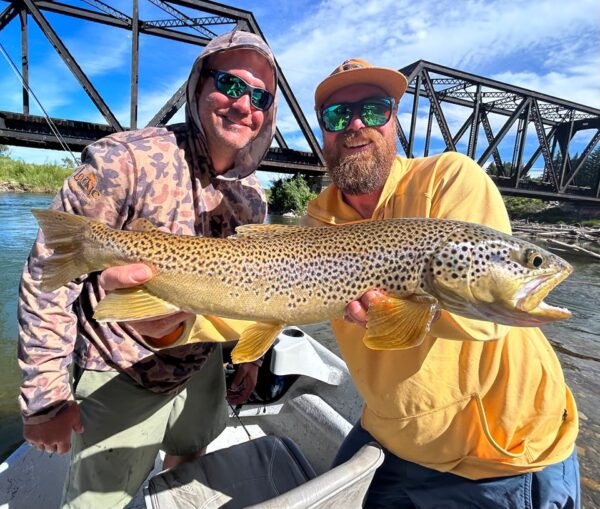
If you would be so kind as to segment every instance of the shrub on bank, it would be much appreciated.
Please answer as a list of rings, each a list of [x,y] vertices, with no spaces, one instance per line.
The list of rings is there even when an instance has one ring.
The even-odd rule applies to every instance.
[[[548,208],[548,203],[539,199],[535,199],[518,197],[504,196],[503,199],[510,217],[512,219],[528,219],[532,216],[537,215]]]
[[[511,220],[526,220],[539,223],[566,224],[578,224],[584,226],[596,226],[600,225],[600,219],[598,218],[597,207],[587,207],[584,205],[570,205],[556,201],[547,202],[539,199],[516,197],[510,197],[504,196],[503,199],[507,208],[508,213]]]
[[[40,164],[26,163],[22,161],[13,160],[7,157],[0,157],[0,183],[3,183],[5,188],[15,191],[21,191],[37,193],[55,193],[61,187],[63,182],[72,172],[72,168],[66,168],[57,164]]]
[[[316,197],[316,193],[312,192],[306,180],[301,175],[297,174],[292,177],[278,179],[273,182],[269,195],[269,208],[272,213],[279,214],[292,213],[298,216],[305,214],[308,202]]]

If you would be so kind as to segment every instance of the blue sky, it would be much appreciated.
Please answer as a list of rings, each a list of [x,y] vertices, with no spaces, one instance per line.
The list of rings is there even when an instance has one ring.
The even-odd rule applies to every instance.
[[[340,63],[349,57],[362,57],[377,65],[399,68],[421,59],[491,78],[600,109],[600,3],[596,0],[561,2],[550,0],[455,1],[447,0],[425,0],[417,2],[404,0],[254,0],[232,1],[229,5],[252,11],[275,54],[281,67],[313,129],[318,131],[311,98],[316,85]],[[122,124],[129,125],[130,36],[127,31],[47,13],[47,17]],[[52,117],[92,121],[104,120],[34,23],[30,19],[30,85]],[[139,125],[144,125],[183,82],[200,48],[143,35],[140,44],[141,61],[139,87]],[[4,58],[0,58],[0,110],[20,111],[21,93],[17,80]],[[291,148],[305,149],[306,145],[289,111],[283,106],[278,113],[278,124]],[[0,41],[15,62],[20,62],[20,26],[16,18],[0,34]],[[65,153],[13,147],[11,156],[33,162],[60,160]],[[144,0],[140,0],[140,18],[145,19],[164,19],[172,17]],[[447,114],[453,133],[465,118],[462,112],[449,110]],[[110,4],[128,14],[132,11],[129,0],[110,0]],[[432,150],[443,148],[438,132],[434,132]],[[69,0],[71,4],[91,9],[85,2]],[[426,122],[420,122],[420,133],[424,132]],[[271,175],[260,178],[266,183]],[[0,1],[0,10],[8,4]]]

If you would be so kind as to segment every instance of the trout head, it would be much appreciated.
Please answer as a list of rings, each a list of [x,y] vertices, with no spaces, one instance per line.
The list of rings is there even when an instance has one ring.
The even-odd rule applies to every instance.
[[[537,326],[557,320],[569,318],[572,314],[566,309],[548,305],[543,301],[549,292],[572,272],[572,266],[559,257],[533,244],[485,227],[465,224],[464,229],[458,228],[448,237],[431,259],[427,279],[431,292],[439,301],[442,308],[461,316],[515,326]]]

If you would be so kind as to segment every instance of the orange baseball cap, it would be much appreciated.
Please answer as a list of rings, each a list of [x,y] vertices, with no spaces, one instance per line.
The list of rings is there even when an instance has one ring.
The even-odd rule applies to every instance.
[[[323,106],[324,102],[336,91],[347,86],[360,83],[376,85],[384,90],[398,102],[405,91],[408,85],[406,77],[401,73],[391,68],[383,67],[375,67],[365,60],[356,58],[347,60],[340,65],[324,80],[317,87],[315,93],[315,106],[318,110]]]

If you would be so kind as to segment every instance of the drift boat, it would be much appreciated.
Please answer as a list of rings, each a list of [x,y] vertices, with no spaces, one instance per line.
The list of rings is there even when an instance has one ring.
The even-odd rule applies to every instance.
[[[238,408],[231,409],[227,429],[208,447],[206,456],[161,473],[162,453],[157,457],[154,469],[126,509],[170,509],[187,507],[218,508],[290,508],[361,507],[368,486],[375,470],[383,460],[383,453],[377,445],[366,445],[349,461],[330,471],[330,465],[340,444],[360,415],[362,402],[352,382],[345,363],[337,356],[298,327],[287,327],[277,338],[260,369],[257,386],[249,402]],[[40,507],[51,509],[59,507],[64,479],[68,466],[68,455],[47,455],[23,443],[0,467],[0,509],[29,509]]]

